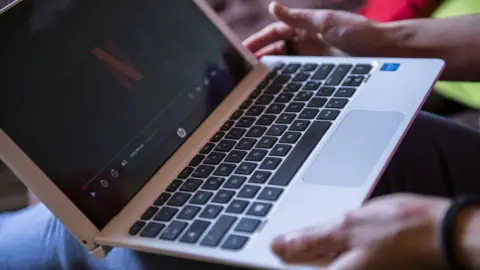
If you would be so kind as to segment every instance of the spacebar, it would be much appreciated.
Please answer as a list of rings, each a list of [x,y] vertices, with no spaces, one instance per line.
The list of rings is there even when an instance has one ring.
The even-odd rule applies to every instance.
[[[293,178],[299,169],[303,164],[312,151],[323,137],[326,133],[331,125],[331,122],[321,121],[314,121],[304,134],[301,139],[289,154],[268,184],[270,185],[283,186],[287,186]]]

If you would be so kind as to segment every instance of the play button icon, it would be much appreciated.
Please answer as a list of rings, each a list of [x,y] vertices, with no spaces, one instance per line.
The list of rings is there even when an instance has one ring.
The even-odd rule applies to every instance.
[[[95,192],[91,192],[90,194],[93,198],[94,196],[95,198],[96,194]]]

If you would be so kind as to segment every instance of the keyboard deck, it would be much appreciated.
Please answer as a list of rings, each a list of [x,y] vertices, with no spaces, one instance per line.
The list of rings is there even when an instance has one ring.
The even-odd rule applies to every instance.
[[[215,248],[219,247],[226,250],[241,250],[266,219],[287,188],[297,171],[340,114],[373,68],[370,64],[351,65],[283,63],[277,63],[267,77],[201,150],[178,176],[130,229],[130,235]]]

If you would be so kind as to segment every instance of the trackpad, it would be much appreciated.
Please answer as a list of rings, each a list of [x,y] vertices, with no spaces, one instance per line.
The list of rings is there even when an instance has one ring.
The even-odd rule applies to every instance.
[[[308,170],[304,177],[305,182],[324,185],[355,187],[362,185],[371,172],[374,166],[376,165],[404,118],[403,114],[396,112],[360,111],[351,111],[347,115],[329,141]]]

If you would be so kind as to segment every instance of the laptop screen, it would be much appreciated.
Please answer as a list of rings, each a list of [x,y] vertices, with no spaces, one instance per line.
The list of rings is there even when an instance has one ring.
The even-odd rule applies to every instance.
[[[39,0],[25,2],[0,16],[0,126],[82,211],[99,228],[104,227],[128,202],[222,101],[252,67],[192,0],[159,1],[117,0]]]

